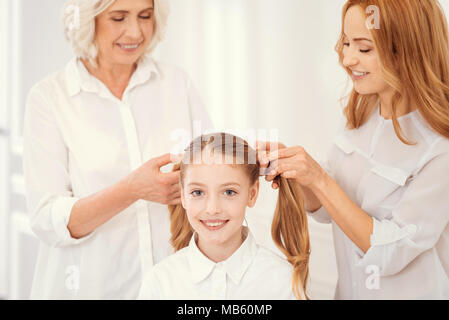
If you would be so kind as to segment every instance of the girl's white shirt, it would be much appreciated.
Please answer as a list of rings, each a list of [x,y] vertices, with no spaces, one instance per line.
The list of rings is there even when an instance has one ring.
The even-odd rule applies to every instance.
[[[188,246],[161,261],[146,273],[145,279],[140,291],[138,299],[147,300],[167,299],[174,300],[211,300],[215,299],[224,300],[288,300],[295,299],[292,289],[292,276],[293,268],[291,264],[281,257],[262,246],[258,245],[248,228],[244,227],[246,238],[240,247],[227,260],[217,263],[213,262],[202,253],[196,244],[197,234],[193,235]]]
[[[89,73],[79,59],[73,59],[65,68],[42,80],[31,89],[27,101],[24,129],[24,169],[28,209],[30,216],[31,228],[40,240],[40,244],[31,295],[32,299],[136,299],[145,270],[173,252],[169,239],[169,212],[166,205],[140,200],[99,227],[85,238],[73,239],[67,227],[72,207],[79,199],[100,191],[118,182],[149,159],[171,152],[179,152],[186,147],[191,139],[212,128],[211,122],[188,76],[178,68],[147,59],[140,63],[124,93],[122,101],[113,96],[103,83]],[[170,165],[163,168],[163,173],[172,169]]]
[[[399,122],[406,138],[418,144],[412,146],[406,145],[397,138],[392,122],[381,117],[379,104],[368,122],[356,130],[343,129],[335,139],[326,161],[322,164],[325,169],[354,202],[373,218],[373,233],[370,238],[371,247],[365,254],[348,238],[331,218],[323,206],[316,213],[308,213],[319,222],[332,223],[333,234],[339,277],[335,295],[335,299],[449,299],[449,140],[435,133],[417,110],[399,118]]]

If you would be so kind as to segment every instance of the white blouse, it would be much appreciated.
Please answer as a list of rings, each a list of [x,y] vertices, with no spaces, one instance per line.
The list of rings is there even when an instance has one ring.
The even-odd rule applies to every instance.
[[[339,278],[335,295],[335,299],[449,299],[449,140],[435,133],[417,110],[399,118],[399,122],[406,138],[418,144],[413,146],[404,145],[396,136],[392,122],[381,117],[379,105],[368,122],[356,130],[343,130],[336,138],[326,161],[323,166],[328,173],[342,188],[352,200],[373,218],[374,225],[370,248],[365,254],[347,237],[330,217],[323,207],[310,215],[320,222],[332,223]]]
[[[210,260],[199,250],[195,241],[197,234],[193,235],[189,245],[155,265],[152,269],[148,270],[138,298],[144,300],[153,299],[188,300],[262,300],[270,300],[274,299],[287,300],[295,299],[292,290],[292,275],[293,269],[291,264],[271,251],[257,244],[251,232],[245,227],[246,238],[241,246],[227,260],[217,263]]]
[[[32,229],[40,240],[40,244],[31,295],[32,299],[136,299],[145,270],[173,252],[169,240],[170,232],[168,206],[140,200],[99,227],[86,237],[79,239],[72,238],[67,228],[72,206],[80,199],[102,190],[116,183],[148,160],[186,146],[193,137],[212,127],[210,120],[188,76],[180,69],[148,59],[140,63],[133,75],[121,101],[112,94],[103,83],[89,73],[79,59],[73,59],[64,69],[49,76],[34,86],[30,92],[27,101],[24,129],[24,170],[29,214]],[[173,166],[167,166],[162,171],[167,172]]]

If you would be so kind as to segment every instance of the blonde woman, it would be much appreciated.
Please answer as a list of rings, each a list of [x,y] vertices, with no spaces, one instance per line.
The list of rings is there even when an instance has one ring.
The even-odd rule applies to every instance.
[[[63,69],[42,80],[32,88],[27,101],[24,135],[24,166],[28,204],[32,229],[40,240],[40,244],[31,297],[37,299],[136,299],[142,281],[143,271],[173,252],[169,239],[170,223],[167,205],[180,203],[179,173],[161,171],[161,167],[170,164],[171,137],[174,130],[191,133],[194,121],[200,121],[201,128],[210,128],[210,121],[190,80],[181,70],[155,61],[151,56],[152,51],[163,38],[169,9],[165,0],[72,0],[65,3],[63,19],[67,38],[72,46],[76,57]]]
[[[278,162],[273,163],[273,171],[267,178],[277,188],[276,176],[294,179],[302,188],[305,194],[306,208],[316,220],[332,224],[339,277],[335,297],[339,299],[449,299],[449,51],[447,21],[437,0],[349,0],[343,8],[343,26],[341,36],[336,47],[342,65],[352,78],[354,87],[344,110],[347,126],[337,137],[323,169],[302,147],[280,148]],[[263,158],[265,163],[278,157],[273,154]]]
[[[257,244],[248,227],[243,225],[247,208],[255,205],[259,190],[260,165],[257,161],[256,151],[241,138],[225,133],[216,133],[199,137],[190,144],[179,166],[180,174],[181,194],[182,204],[170,206],[171,218],[171,241],[177,252],[156,265],[153,269],[149,270],[139,295],[139,299],[225,299],[236,300],[259,299],[269,300],[276,299],[306,299],[306,288],[310,248],[306,213],[301,192],[297,184],[281,179],[277,205],[272,224],[272,236],[275,243],[284,255],[286,259]]]

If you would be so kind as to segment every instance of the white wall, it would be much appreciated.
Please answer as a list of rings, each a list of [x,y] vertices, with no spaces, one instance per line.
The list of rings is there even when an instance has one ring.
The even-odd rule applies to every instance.
[[[317,159],[323,159],[338,126],[341,110],[338,100],[344,92],[348,80],[339,66],[334,48],[340,30],[341,8],[345,1],[323,0],[170,0],[172,9],[166,41],[155,52],[159,59],[179,65],[190,74],[210,112],[217,129],[246,128],[278,130],[280,140],[288,145],[302,145]],[[12,27],[5,36],[5,28],[0,29],[0,39],[13,36],[11,48],[2,47],[0,59],[5,51],[9,58],[6,82],[14,87],[5,94],[11,108],[7,116],[14,135],[20,137],[25,97],[31,86],[41,78],[63,66],[72,56],[71,50],[63,37],[60,21],[61,0],[0,0],[2,5],[7,3],[18,10],[17,16],[12,15]],[[312,256],[310,265],[312,298],[332,298],[336,277],[336,267],[330,226],[310,222]],[[6,245],[0,246],[0,257],[16,257],[21,270],[14,272],[0,263],[0,294],[9,288],[7,282],[12,278],[13,297],[27,298],[35,259],[35,242],[29,239],[20,241],[22,247],[7,255]],[[277,195],[264,183],[257,205],[248,214],[248,220],[258,239],[273,247],[269,235],[270,221]],[[11,211],[22,212],[23,198],[10,196],[0,186],[0,199],[13,199],[10,210],[0,207],[0,225],[6,226],[16,220],[14,230],[24,230],[23,235],[7,238],[3,227],[0,231],[5,239],[19,239],[26,234],[27,228],[22,226],[22,216],[18,215],[13,219],[5,219]],[[20,169],[11,168],[15,176],[17,194],[20,193]],[[8,167],[6,157],[0,155],[0,172]],[[20,158],[20,143],[11,142],[12,147]],[[440,0],[447,13],[449,9],[449,0]],[[9,162],[17,168],[17,159]],[[5,115],[5,109],[0,107],[0,114]]]

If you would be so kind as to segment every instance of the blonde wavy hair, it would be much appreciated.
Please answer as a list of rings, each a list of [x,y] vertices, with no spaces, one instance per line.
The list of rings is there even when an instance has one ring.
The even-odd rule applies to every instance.
[[[297,299],[302,299],[300,285],[302,283],[302,289],[306,298],[306,286],[309,270],[310,245],[306,210],[304,206],[304,198],[300,188],[295,182],[279,177],[279,191],[277,203],[272,223],[271,232],[274,242],[293,266],[292,289]],[[193,163],[195,157],[202,154],[206,147],[213,148],[214,152],[218,152],[224,156],[230,156],[235,160],[233,165],[238,165],[244,168],[252,186],[259,178],[260,166],[257,160],[257,153],[245,140],[227,133],[216,133],[200,136],[191,142],[182,161],[174,167],[174,171],[180,170],[180,183],[184,185],[184,176],[189,163]],[[186,211],[180,203],[179,205],[169,205],[171,225],[171,243],[177,252],[188,245],[193,233],[187,217]]]
[[[402,0],[398,1],[386,0],[348,0],[343,8],[342,17],[342,29],[341,36],[335,48],[339,56],[340,63],[350,76],[351,71],[343,66],[344,21],[347,10],[353,6],[360,6],[365,13],[368,6],[373,5],[379,7],[380,19],[380,28],[374,28],[370,30],[376,47],[384,79],[395,91],[392,100],[392,120],[396,134],[403,143],[410,145],[416,144],[407,140],[404,136],[396,115],[397,106],[407,97],[416,104],[420,113],[433,130],[444,137],[449,138],[449,53],[448,30],[447,21],[438,0]],[[378,94],[360,95],[353,88],[344,111],[349,129],[357,129],[365,123],[375,109],[378,98]]]
[[[98,54],[98,49],[95,40],[96,27],[95,18],[110,7],[117,0],[67,0],[62,9],[62,21],[64,28],[64,33],[66,38],[73,48],[76,57],[87,59],[95,68],[97,65],[96,59]],[[155,28],[152,40],[143,56],[139,61],[150,55],[160,41],[164,39],[169,12],[169,8],[167,0],[153,0],[154,6],[154,10]]]

